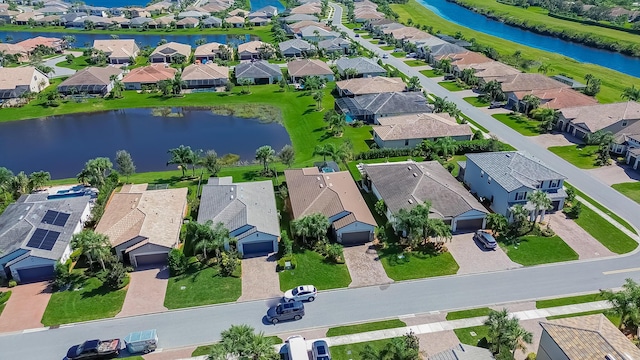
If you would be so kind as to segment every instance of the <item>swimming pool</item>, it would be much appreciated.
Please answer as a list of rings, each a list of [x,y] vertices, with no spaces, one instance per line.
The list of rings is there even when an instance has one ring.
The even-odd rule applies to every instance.
[[[47,199],[51,200],[52,199],[58,199],[69,198],[78,197],[82,196],[87,195],[84,191],[80,192],[58,192],[57,194],[53,194],[48,196]]]

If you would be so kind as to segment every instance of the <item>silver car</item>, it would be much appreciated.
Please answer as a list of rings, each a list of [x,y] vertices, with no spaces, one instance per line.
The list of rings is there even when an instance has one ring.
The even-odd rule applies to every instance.
[[[299,286],[293,289],[286,291],[284,295],[284,302],[301,301],[307,301],[311,302],[314,301],[317,295],[317,289],[312,285],[302,285],[304,286]]]

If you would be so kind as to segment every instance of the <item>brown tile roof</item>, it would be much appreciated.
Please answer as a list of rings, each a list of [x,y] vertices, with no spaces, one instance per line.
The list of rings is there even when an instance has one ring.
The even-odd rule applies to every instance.
[[[451,59],[451,63],[461,69],[465,68],[464,66],[479,64],[489,63],[494,61],[487,57],[482,54],[475,52],[468,51],[463,53],[453,54],[447,54],[441,57],[440,57],[439,61],[445,58]]]
[[[195,49],[194,56],[207,56],[219,51],[220,46],[224,45],[216,42],[212,42],[210,43],[204,44],[199,46]]]
[[[38,37],[27,39],[20,42],[16,43],[16,45],[20,46],[30,53],[38,45],[43,45],[47,47],[54,48],[59,47],[64,41],[59,38],[51,38],[39,36]]]
[[[180,25],[195,25],[199,24],[199,20],[191,17],[187,17],[180,20],[175,24]]]
[[[406,89],[406,85],[401,78],[397,77],[393,78],[383,77],[364,78],[357,78],[339,81],[336,83],[336,87],[341,90],[349,93],[352,95],[359,95],[380,93],[387,92],[401,92]]]
[[[67,86],[88,85],[107,85],[111,82],[110,78],[114,75],[118,75],[122,73],[122,70],[116,67],[110,66],[105,67],[88,67],[77,72],[68,78],[59,85],[61,87]]]
[[[212,62],[208,62],[207,64],[192,64],[188,66],[183,70],[182,75],[182,80],[189,80],[212,79],[229,79],[229,68],[222,66],[216,64]]]
[[[629,359],[640,359],[640,350],[625,336],[602,314],[596,314],[555,320],[539,323],[542,327],[550,336],[555,343],[564,353],[571,360],[594,359],[605,359],[606,355],[614,356],[614,359],[626,360]]]
[[[297,219],[315,213],[321,213],[330,217],[345,211],[350,212],[354,217],[335,222],[333,226],[338,229],[356,221],[376,226],[376,223],[357,186],[348,171],[344,171],[329,173],[321,173],[316,167],[311,168],[285,170],[285,177],[287,182],[293,215]]]
[[[245,18],[238,16],[230,16],[225,19],[226,22],[232,24],[244,24],[245,20]]]
[[[421,39],[432,38],[433,36],[425,32],[415,28],[411,27],[405,27],[397,29],[391,30],[389,33],[396,39]]]
[[[134,57],[136,56],[139,50],[138,46],[133,39],[110,39],[106,40],[94,40],[93,47],[97,50],[103,51],[109,57],[117,58]]]
[[[31,83],[35,72],[40,72],[35,67],[31,66],[22,67],[10,68],[0,67],[0,89],[7,90],[12,90],[19,86],[29,86]],[[42,76],[45,77],[44,73]]]
[[[170,42],[159,46],[151,53],[150,57],[154,57],[155,55],[166,56],[172,56],[176,54],[182,54],[188,59],[191,54],[191,45],[174,42]]]
[[[239,16],[239,14],[243,14],[246,17],[250,11],[239,8],[233,10],[229,12],[228,11],[228,15],[233,16]]]
[[[475,69],[475,76],[482,79],[486,82],[489,82],[493,80],[504,80],[505,76],[514,75],[520,73],[519,70],[503,63],[495,61],[492,61],[479,64],[474,64],[469,67]]]
[[[138,187],[123,187],[119,193],[115,193],[109,202],[101,219],[96,228],[96,232],[106,234],[114,247],[138,236],[148,239],[149,243],[155,244],[167,247],[175,247],[178,242],[180,230],[187,205],[187,188],[156,190],[143,190]]]
[[[290,11],[291,14],[308,14],[312,15],[318,13],[318,15],[321,11],[321,7],[320,9],[319,3],[309,3],[292,8]]]
[[[507,76],[502,83],[502,90],[505,92],[516,92],[520,91],[543,90],[566,88],[570,87],[570,86],[550,78],[542,74],[524,73],[521,73]]]
[[[601,104],[586,106],[563,108],[560,111],[564,118],[575,124],[579,125],[593,132],[603,129],[616,123],[622,120],[640,120],[640,103],[630,101],[626,102],[607,104]]]
[[[0,43],[0,52],[3,52],[7,54],[18,55],[22,58],[25,58],[27,55],[27,51],[21,46],[14,44],[4,43]]]
[[[333,75],[333,72],[329,66],[324,62],[320,60],[316,59],[302,59],[288,62],[287,65],[288,71],[290,76],[300,77],[317,75],[318,76],[329,75]]]
[[[288,25],[289,29],[294,33],[299,33],[302,28],[309,26],[316,26],[325,30],[330,31],[331,29],[330,27],[326,26],[326,24],[315,21],[307,20],[303,20]]]
[[[594,98],[569,88],[560,88],[562,89],[541,90],[537,90],[526,92],[516,92],[515,94],[518,99],[523,99],[521,98],[528,94],[532,94],[542,100],[540,107],[555,109],[559,109],[569,107],[584,106],[597,104],[597,100]]]
[[[133,69],[122,79],[123,83],[155,83],[164,80],[172,79],[177,71],[175,68],[167,67],[163,64],[152,64],[150,65]]]
[[[37,17],[39,17],[43,16],[43,14],[37,11],[31,11],[33,12],[28,12],[17,14],[14,18],[15,21],[27,21],[30,19],[34,19],[35,21]]]
[[[239,44],[237,48],[237,52],[240,53],[244,52],[257,53],[259,52],[259,49],[265,47],[265,43],[261,41],[250,41],[250,42]]]
[[[435,114],[431,113],[422,113],[378,118],[379,126],[374,126],[373,130],[383,141],[392,140],[417,139],[433,138],[438,137],[471,136],[473,132],[468,124],[458,124],[455,119],[444,113]]]

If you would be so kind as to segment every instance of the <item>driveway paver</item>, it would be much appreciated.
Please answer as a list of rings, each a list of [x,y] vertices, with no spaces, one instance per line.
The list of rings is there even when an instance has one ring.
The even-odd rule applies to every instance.
[[[613,165],[605,166],[593,169],[585,170],[590,173],[596,177],[601,181],[608,185],[627,182],[632,182],[640,180],[640,172],[637,170],[633,170],[630,166],[614,164]]]
[[[124,303],[121,312],[115,317],[123,317],[162,312],[168,310],[164,305],[164,301],[169,275],[168,267],[165,266],[161,268],[155,267],[142,269],[130,273],[130,281]]]
[[[536,143],[545,148],[556,146],[564,146],[582,144],[583,142],[579,139],[575,137],[568,133],[555,133],[551,134],[544,134],[536,136],[530,137],[531,140]]]
[[[545,317],[533,320],[521,320],[520,325],[526,330],[533,334],[532,344],[525,344],[526,348],[524,352],[521,350],[517,350],[515,356],[515,360],[526,360],[528,354],[534,352],[532,353],[537,353],[540,340],[542,333],[542,328],[538,323],[542,321],[546,321]]]
[[[197,347],[185,347],[187,348],[173,349],[166,351],[157,351],[146,354],[141,357],[146,360],[165,360],[186,359],[191,358],[191,355],[196,348]],[[158,344],[161,346],[161,342]]]
[[[578,254],[580,260],[616,255],[589,234],[574,221],[567,218],[565,214],[558,210],[556,213],[545,215],[544,221],[550,222],[550,226],[560,238]]]
[[[2,288],[2,291],[12,291],[12,295],[6,304],[5,308],[0,316],[0,332],[12,332],[43,327],[41,320],[51,296],[52,292],[48,282],[40,282],[38,283],[25,284],[9,289]]]
[[[445,330],[447,331],[442,331],[423,334],[416,335],[420,340],[420,352],[423,353],[425,360],[428,356],[432,356],[436,354],[449,349],[459,344],[460,342],[453,330]]]
[[[279,277],[276,271],[275,253],[268,256],[262,256],[250,258],[246,258],[242,260],[242,294],[238,301],[245,301],[265,299],[283,296],[280,290]]]
[[[381,263],[378,255],[371,242],[362,245],[349,247],[345,247],[343,251],[345,262],[348,268],[352,281],[348,287],[357,287],[388,284],[394,282],[387,275]]]
[[[454,234],[452,241],[445,244],[460,267],[457,274],[467,274],[512,269],[521,267],[521,265],[514,262],[508,257],[502,249],[498,248],[495,250],[487,250],[483,248],[481,244],[477,243],[473,238],[473,233]]]

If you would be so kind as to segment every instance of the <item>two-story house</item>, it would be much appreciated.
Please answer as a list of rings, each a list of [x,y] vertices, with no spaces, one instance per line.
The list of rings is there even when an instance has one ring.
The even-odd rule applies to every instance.
[[[566,193],[563,189],[563,184],[566,177],[547,166],[539,160],[523,152],[507,151],[505,152],[498,152],[467,154],[467,161],[459,163],[461,167],[460,174],[465,184],[470,188],[471,192],[483,200],[488,201],[492,210],[500,214],[510,217],[510,208],[517,204],[522,204],[532,211],[531,217],[536,209],[528,204],[528,195],[537,190],[547,193],[552,202],[552,212],[563,208]]]

